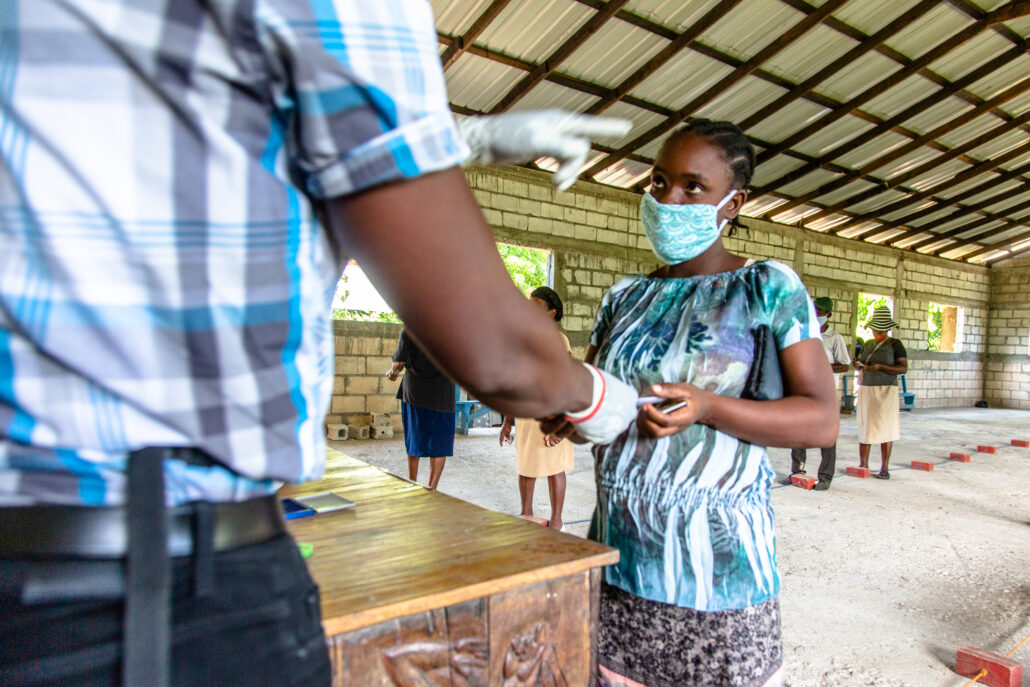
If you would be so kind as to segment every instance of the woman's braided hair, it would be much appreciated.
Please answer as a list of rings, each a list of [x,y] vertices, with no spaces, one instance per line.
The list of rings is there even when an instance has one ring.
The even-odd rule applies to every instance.
[[[703,138],[717,145],[721,148],[733,174],[732,186],[741,190],[748,190],[755,167],[755,151],[741,129],[736,125],[727,121],[716,121],[700,118],[690,120],[672,133],[666,141],[665,145],[681,137],[692,134]],[[736,217],[731,220],[728,235],[732,235],[737,227],[747,229]]]

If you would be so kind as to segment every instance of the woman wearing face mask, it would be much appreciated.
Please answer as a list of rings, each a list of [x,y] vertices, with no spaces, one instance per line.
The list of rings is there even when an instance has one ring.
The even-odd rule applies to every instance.
[[[892,447],[892,442],[900,438],[900,406],[897,388],[897,375],[907,373],[907,351],[900,341],[888,336],[889,331],[897,326],[887,306],[875,307],[874,313],[867,326],[873,333],[873,339],[863,343],[861,352],[852,365],[861,372],[861,384],[858,391],[857,400],[858,433],[860,467],[867,467],[871,444],[880,444],[881,467],[877,477],[881,479],[889,479],[889,463]]]
[[[641,405],[638,421],[610,444],[594,447],[598,496],[590,537],[620,549],[620,563],[606,569],[602,588],[599,634],[599,684],[611,686],[754,687],[783,684],[774,528],[768,490],[774,477],[764,446],[819,447],[834,443],[839,425],[833,382],[812,303],[797,274],[777,261],[752,261],[726,251],[720,233],[745,203],[755,155],[740,129],[730,123],[696,119],[670,135],[655,161],[650,192],[642,198],[641,219],[656,254],[665,263],[651,274],[626,277],[605,293],[586,358],[641,391],[663,400]],[[768,325],[777,349],[786,395],[779,400],[759,401],[740,399],[755,356],[755,326]],[[681,408],[663,411],[667,399],[685,403]]]

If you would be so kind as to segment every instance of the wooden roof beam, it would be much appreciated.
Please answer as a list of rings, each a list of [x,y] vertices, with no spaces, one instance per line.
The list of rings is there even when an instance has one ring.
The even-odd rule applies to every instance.
[[[455,63],[460,56],[469,48],[478,37],[493,21],[512,0],[493,0],[490,4],[477,18],[467,31],[459,37],[455,38],[445,50],[440,59],[444,70],[446,70]]]
[[[707,103],[753,72],[768,59],[785,48],[817,25],[827,16],[844,4],[848,0],[828,0],[826,3],[797,23],[726,77],[692,100],[664,123],[654,127],[618,150],[616,154],[605,157],[586,171],[587,177],[592,177],[618,161],[622,157],[659,137],[682,122],[701,106]]]
[[[832,149],[819,157],[831,160],[841,157],[875,139],[903,122],[950,97],[960,90],[1025,54],[1030,45],[1025,45],[1021,48],[1016,48],[994,58],[948,86],[924,98],[856,137]],[[920,145],[927,145],[935,149],[944,148],[945,155],[951,152],[946,146],[934,145],[937,138],[965,124],[991,109],[991,103],[1004,103],[1003,99],[996,98],[950,120],[929,134],[914,135],[911,140],[918,143],[903,146],[904,152],[898,157],[914,150]],[[779,188],[796,180],[813,171],[814,167],[806,165],[781,176],[760,189],[756,189],[756,197],[767,190]]]
[[[733,9],[742,0],[724,0],[714,7],[657,53],[631,75],[625,79],[601,99],[586,110],[586,114],[601,114],[612,105],[628,95],[630,91],[645,80],[678,53],[687,48],[702,34]]]
[[[535,66],[533,70],[509,91],[491,111],[491,114],[505,112],[527,94],[531,89],[542,81],[589,39],[602,25],[627,4],[630,0],[610,0],[583,24],[541,64]]]

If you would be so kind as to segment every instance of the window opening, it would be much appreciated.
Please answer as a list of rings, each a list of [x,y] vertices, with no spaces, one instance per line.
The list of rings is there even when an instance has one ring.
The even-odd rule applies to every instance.
[[[962,350],[965,316],[964,307],[930,303],[927,312],[927,347],[929,351],[952,352],[957,352]]]

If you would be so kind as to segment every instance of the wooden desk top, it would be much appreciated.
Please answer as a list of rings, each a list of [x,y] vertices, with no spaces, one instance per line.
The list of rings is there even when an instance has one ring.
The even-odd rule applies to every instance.
[[[618,562],[617,550],[511,516],[493,512],[409,482],[330,449],[325,478],[316,482],[282,488],[281,496],[294,496],[331,491],[357,503],[354,508],[288,521],[288,529],[297,541],[313,543],[314,554],[307,562],[312,575],[320,587],[323,623],[328,637],[390,619],[447,606],[545,580],[562,577]]]

